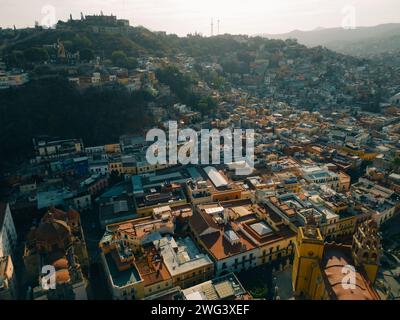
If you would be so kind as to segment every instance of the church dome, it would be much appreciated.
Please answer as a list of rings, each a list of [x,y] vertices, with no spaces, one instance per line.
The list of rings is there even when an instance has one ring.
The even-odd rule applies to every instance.
[[[63,258],[61,258],[57,260],[52,264],[57,271],[60,270],[64,269],[68,269],[68,263],[67,259]]]
[[[70,275],[68,270],[67,269],[64,269],[56,271],[56,280],[57,284],[61,284],[68,283],[70,280]]]
[[[69,220],[76,222],[78,222],[80,218],[80,216],[79,212],[73,209],[71,209],[67,212],[67,216]]]
[[[70,235],[70,229],[66,223],[62,221],[58,220],[52,220],[54,221],[42,222],[39,226],[36,231],[36,240],[39,241],[45,242],[49,244],[53,243],[64,242],[69,239]]]

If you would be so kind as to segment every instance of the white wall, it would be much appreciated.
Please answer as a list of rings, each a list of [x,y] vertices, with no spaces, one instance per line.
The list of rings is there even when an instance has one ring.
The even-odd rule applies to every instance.
[[[9,205],[7,203],[5,216],[3,226],[0,226],[0,256],[2,256],[13,255],[17,242],[17,236]]]

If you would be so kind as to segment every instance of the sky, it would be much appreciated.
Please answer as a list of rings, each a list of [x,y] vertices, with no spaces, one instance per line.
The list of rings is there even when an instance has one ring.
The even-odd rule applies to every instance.
[[[355,26],[371,26],[386,23],[400,22],[400,0],[395,0],[0,0],[0,27],[22,27],[33,26],[35,21],[45,25],[48,21],[68,20],[70,13],[75,18],[80,18],[80,12],[87,14],[99,14],[101,10],[106,14],[113,14],[124,19],[129,19],[132,26],[142,25],[152,30],[163,31],[184,36],[189,33],[197,32],[209,36],[211,32],[211,20],[214,19],[214,34],[217,34],[217,21],[220,20],[220,33],[243,34],[252,35],[266,33],[272,34],[283,33],[295,30],[311,30],[322,27],[340,27],[350,23]]]

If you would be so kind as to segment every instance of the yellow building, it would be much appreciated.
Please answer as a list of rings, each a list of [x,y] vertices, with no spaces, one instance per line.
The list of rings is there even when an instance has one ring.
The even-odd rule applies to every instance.
[[[137,162],[129,160],[131,161],[123,161],[122,164],[122,173],[125,174],[132,175],[136,175],[137,173],[137,168],[136,163]]]
[[[338,189],[339,192],[347,192],[350,190],[351,178],[350,176],[343,172],[339,172],[338,175],[339,180]]]
[[[299,228],[296,243],[292,277],[294,294],[298,299],[323,300],[379,300],[379,296],[373,287],[378,269],[378,265],[380,249],[380,243],[376,224],[371,220],[361,225],[354,237],[352,246],[333,243],[324,243],[324,239],[319,229],[310,221],[307,226]]]
[[[16,276],[14,271],[14,267],[12,261],[11,256],[0,257],[0,301],[5,300],[15,300],[17,297],[17,287]]]
[[[119,144],[118,143],[116,144],[108,144],[104,146],[105,148],[106,153],[117,153],[121,152],[121,149]]]
[[[296,179],[291,179],[293,180],[287,180],[283,181],[283,184],[284,188],[290,192],[297,194],[299,194],[302,190],[300,182]]]
[[[372,283],[375,282],[379,267],[379,257],[381,252],[381,248],[380,237],[378,234],[378,226],[374,220],[370,220],[358,226],[358,231],[353,237],[352,252],[352,256],[356,266],[362,266],[365,272]]]
[[[110,173],[114,171],[120,173],[118,174],[123,174],[124,172],[124,170],[122,161],[118,160],[111,160],[109,163],[109,171]]]
[[[121,78],[123,77],[118,77],[117,79],[118,83],[124,85],[128,85],[129,83],[129,78],[127,77]]]
[[[378,153],[374,151],[370,150],[369,150],[366,148],[358,147],[351,144],[346,144],[341,150],[360,157],[361,159],[370,161],[374,159],[378,156]]]

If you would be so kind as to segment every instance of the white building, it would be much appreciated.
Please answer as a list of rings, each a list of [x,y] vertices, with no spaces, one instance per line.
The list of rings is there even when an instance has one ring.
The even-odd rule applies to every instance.
[[[398,203],[400,199],[399,195],[392,190],[379,185],[374,182],[364,178],[360,178],[358,183],[354,184],[351,189],[354,198],[362,204],[375,212],[373,216],[377,223],[380,225],[386,222],[397,214],[399,208]]]
[[[0,71],[0,90],[3,89],[8,89],[10,86],[8,80],[8,75],[4,72]]]
[[[339,180],[339,176],[335,173],[331,171],[328,170],[328,169],[317,166],[314,166],[310,167],[302,168],[302,172],[304,177],[309,183],[313,183],[319,185],[326,185],[330,187],[330,188],[334,190],[338,190]]]
[[[17,241],[17,235],[14,224],[9,205],[10,204],[0,203],[0,257],[7,256],[12,256],[16,247]]]
[[[27,73],[22,73],[16,72],[18,73],[2,72],[4,71],[0,72],[0,90],[2,89],[6,89],[12,87],[20,86],[28,82],[29,78]]]
[[[398,93],[391,98],[390,99],[390,103],[391,103],[395,105],[400,106],[400,92]]]
[[[95,174],[100,174],[105,175],[109,173],[109,164],[107,160],[93,160],[89,161],[89,169],[90,173]]]

